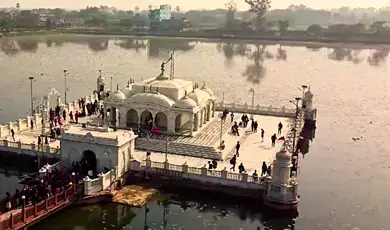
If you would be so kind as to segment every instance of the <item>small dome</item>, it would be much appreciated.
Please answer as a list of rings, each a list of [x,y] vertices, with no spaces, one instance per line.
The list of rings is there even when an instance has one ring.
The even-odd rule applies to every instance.
[[[209,94],[210,97],[213,97],[215,95],[213,91],[206,86],[206,83],[204,83],[203,87],[202,85],[202,90]]]
[[[187,96],[184,97],[184,98],[180,100],[175,103],[175,107],[183,109],[189,109],[193,108],[197,106],[197,103],[192,99]]]
[[[280,151],[276,153],[276,160],[279,161],[291,161],[291,154],[286,151],[285,149],[281,149]]]
[[[192,99],[199,105],[200,105],[206,101],[210,99],[210,95],[204,91],[199,89],[195,89],[192,93],[190,93],[188,97]]]
[[[131,95],[132,91],[132,89],[131,85],[128,85],[127,87],[121,90],[121,92],[125,94],[126,98],[127,98]]]
[[[150,103],[155,104],[161,106],[168,107],[172,107],[175,103],[174,101],[166,96],[159,93],[153,93],[149,92],[151,93],[139,93],[134,95],[127,99],[126,103],[132,103],[145,104]]]
[[[125,100],[126,99],[126,95],[122,92],[118,90],[117,90],[108,97],[108,101],[115,102],[121,102]]]

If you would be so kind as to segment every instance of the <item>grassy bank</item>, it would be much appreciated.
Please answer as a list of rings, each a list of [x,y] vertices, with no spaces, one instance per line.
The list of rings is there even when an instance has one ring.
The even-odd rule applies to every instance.
[[[213,39],[236,40],[259,41],[267,41],[276,43],[280,42],[284,43],[288,42],[307,43],[323,43],[327,44],[334,43],[358,43],[378,45],[379,44],[390,44],[390,36],[370,34],[325,34],[321,36],[312,36],[308,35],[303,31],[292,31],[287,34],[288,35],[280,36],[276,34],[258,35],[251,33],[241,33],[237,34],[231,33],[223,33],[220,31],[197,31],[175,32],[139,32],[113,29],[97,30],[76,29],[72,30],[21,30],[12,32],[7,34],[7,37],[11,36],[48,35],[69,34],[88,35],[119,36],[130,36],[143,38],[154,37],[179,38],[196,39]]]
[[[284,36],[274,35],[266,35],[246,34],[242,33],[238,34],[230,33],[232,34],[222,33],[218,31],[198,31],[176,32],[140,32],[116,30],[56,30],[56,32],[62,33],[73,34],[96,35],[121,36],[151,37],[161,37],[184,38],[207,39],[221,39],[244,40],[252,40],[282,42],[288,41],[299,42],[333,43],[354,43],[377,44],[390,44],[390,36],[376,36],[372,34],[337,34],[320,36],[306,36],[301,33],[297,35],[293,33]]]

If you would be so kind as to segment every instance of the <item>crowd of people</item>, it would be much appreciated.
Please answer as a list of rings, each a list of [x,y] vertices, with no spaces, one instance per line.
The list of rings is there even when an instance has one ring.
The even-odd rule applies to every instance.
[[[240,121],[238,122],[234,120],[235,114],[232,112],[230,112],[230,122],[232,123],[230,134],[240,136],[239,128],[247,128],[250,121],[251,127],[251,132],[256,133],[258,132],[258,128],[259,124],[253,117],[249,118],[248,115],[244,114],[241,117]],[[240,141],[237,141],[235,148],[235,154],[230,160],[231,167],[230,170],[235,171],[237,163],[237,159],[240,155],[240,151],[241,145]],[[261,172],[260,177],[268,175],[271,175],[271,165],[267,165],[265,161],[262,162]],[[276,133],[270,136],[271,142],[271,147],[275,147],[277,140],[284,140],[284,137],[278,138]],[[221,119],[225,122],[229,114],[229,112],[226,108],[222,113]],[[238,170],[240,174],[246,172],[245,167],[243,163],[239,163]],[[283,125],[280,121],[277,128],[278,132],[278,136],[282,134]],[[260,134],[261,142],[264,142],[265,131],[261,127]],[[222,140],[219,149],[224,150],[226,146],[224,140]],[[251,176],[256,180],[259,177],[256,169]],[[209,169],[213,169],[212,165],[209,161]]]
[[[47,171],[45,175],[41,177],[37,176],[26,179],[25,178],[23,190],[16,189],[13,195],[7,192],[6,197],[1,203],[1,207],[0,212],[5,212],[31,204],[35,204],[50,197],[63,191],[64,191],[72,186],[75,179],[70,175],[66,173],[62,170],[58,170],[54,168]]]

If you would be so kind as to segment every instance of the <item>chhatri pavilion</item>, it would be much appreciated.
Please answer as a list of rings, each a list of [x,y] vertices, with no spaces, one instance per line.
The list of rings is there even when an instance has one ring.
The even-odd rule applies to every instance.
[[[215,109],[216,97],[213,91],[207,87],[205,83],[200,87],[195,83],[186,80],[173,78],[173,61],[172,56],[167,62],[163,62],[161,66],[161,73],[156,77],[150,78],[136,83],[132,79],[124,89],[120,90],[118,85],[116,91],[111,93],[104,101],[104,106],[106,117],[106,124],[122,129],[136,128],[147,129],[151,130],[157,128],[163,133],[183,135],[191,135],[213,118],[215,114]],[[99,92],[104,91],[104,79],[101,75],[97,81],[97,88]],[[165,72],[165,64],[171,60],[171,72],[169,76]]]

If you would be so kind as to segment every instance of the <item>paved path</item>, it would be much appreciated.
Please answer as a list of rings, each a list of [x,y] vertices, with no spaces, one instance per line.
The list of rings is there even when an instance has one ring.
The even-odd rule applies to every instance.
[[[284,126],[282,134],[277,136],[279,137],[287,134],[289,124],[291,120],[288,118],[280,118],[268,116],[255,116],[255,118],[259,124],[258,132],[262,127],[265,131],[265,135],[264,142],[261,142],[260,133],[256,133],[248,132],[247,135],[235,136],[229,134],[225,134],[222,139],[225,140],[226,147],[223,153],[223,160],[218,163],[217,170],[221,170],[226,167],[227,169],[231,168],[229,162],[231,157],[231,153],[237,142],[240,141],[241,145],[240,156],[237,160],[237,166],[241,163],[243,163],[246,170],[251,175],[255,169],[261,172],[261,165],[263,161],[266,161],[267,165],[273,162],[275,155],[281,148],[282,142],[277,142],[275,147],[271,147],[271,135],[277,132],[277,126],[279,122],[283,122]],[[191,167],[201,167],[207,164],[208,160],[201,158],[168,154],[168,161],[173,164],[181,165],[186,162]],[[165,161],[165,153],[151,153],[151,161],[161,162]],[[146,156],[146,151],[137,151],[134,155],[135,158],[139,160],[144,160]],[[240,133],[242,134],[249,130],[250,126],[245,129],[240,129]],[[235,153],[235,148],[233,153]]]

